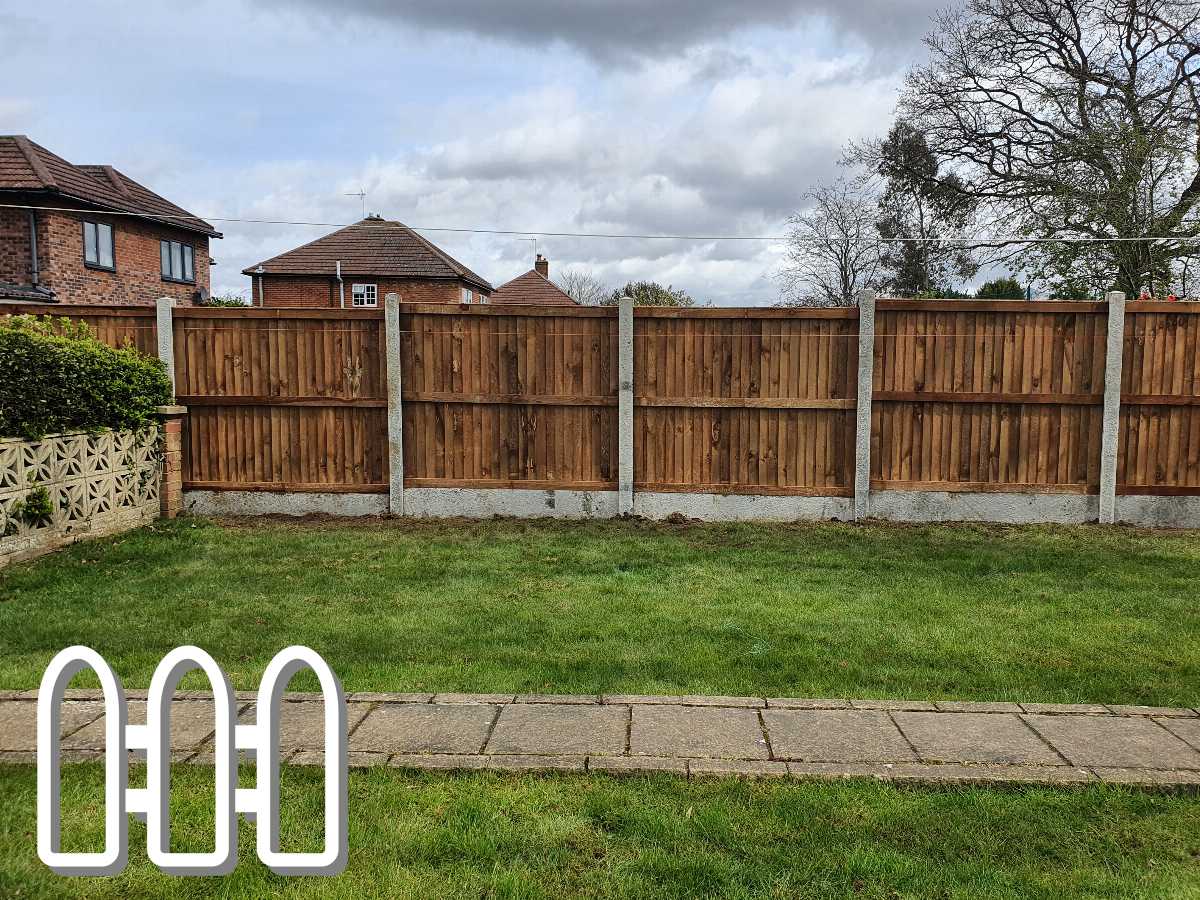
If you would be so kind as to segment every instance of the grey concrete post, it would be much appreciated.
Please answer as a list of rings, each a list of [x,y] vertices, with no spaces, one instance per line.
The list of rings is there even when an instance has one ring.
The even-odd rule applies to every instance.
[[[1116,491],[1118,440],[1123,357],[1125,310],[1125,294],[1121,292],[1109,292],[1106,297],[1108,305],[1108,314],[1101,452],[1099,494],[1099,523],[1112,524],[1116,519]]]
[[[620,516],[631,515],[633,508],[634,456],[634,402],[633,389],[634,381],[633,298],[626,296],[619,299],[619,341],[618,345],[619,367],[618,467],[618,512]]]
[[[386,342],[387,416],[389,470],[389,511],[396,516],[405,516],[403,443],[402,424],[402,390],[399,311],[399,296],[395,293],[388,293],[385,297],[384,319]]]
[[[176,391],[176,379],[174,353],[173,324],[173,308],[175,304],[175,299],[163,297],[156,300],[157,336],[158,357],[163,363],[170,379],[173,396]]]
[[[858,294],[859,318],[855,452],[854,498],[854,517],[856,521],[867,518],[870,513],[870,488],[873,375],[876,297],[874,291],[862,291]]]

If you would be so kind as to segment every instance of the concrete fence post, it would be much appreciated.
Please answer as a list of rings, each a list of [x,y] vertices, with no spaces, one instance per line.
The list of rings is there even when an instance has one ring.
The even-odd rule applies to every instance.
[[[1111,292],[1106,295],[1108,310],[1106,353],[1099,491],[1099,523],[1112,525],[1116,520],[1116,492],[1121,391],[1122,377],[1125,312],[1125,294],[1121,292]]]
[[[618,345],[619,365],[618,466],[618,513],[622,516],[630,515],[633,509],[634,457],[634,337],[633,297],[620,298],[618,307],[619,341]]]
[[[856,521],[867,518],[870,513],[870,494],[872,406],[876,295],[873,291],[865,290],[858,294],[859,319],[855,451],[854,495],[854,517]]]
[[[386,345],[387,417],[389,472],[389,510],[392,515],[405,516],[403,443],[402,422],[402,388],[399,311],[399,296],[395,293],[388,293],[385,297],[384,318]]]
[[[163,297],[156,300],[157,338],[158,355],[165,367],[172,386],[172,395],[176,394],[176,378],[174,354],[173,323],[173,308],[175,304],[175,299]]]

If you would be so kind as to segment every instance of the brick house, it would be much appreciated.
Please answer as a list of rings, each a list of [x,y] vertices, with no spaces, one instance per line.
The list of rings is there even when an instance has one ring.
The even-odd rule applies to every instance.
[[[518,304],[548,306],[579,306],[576,301],[549,280],[549,261],[541,254],[537,254],[534,268],[498,287],[490,300],[496,304]]]
[[[403,224],[371,215],[361,221],[243,270],[251,279],[253,306],[275,307],[369,308],[379,306],[387,293],[397,293],[404,302],[441,303],[487,303],[494,289],[489,283]]]
[[[210,239],[222,236],[211,226],[108,165],[74,165],[22,135],[0,136],[0,302],[34,301],[39,303],[90,304],[152,304],[158,297],[172,297],[183,306],[207,298],[209,290]]]

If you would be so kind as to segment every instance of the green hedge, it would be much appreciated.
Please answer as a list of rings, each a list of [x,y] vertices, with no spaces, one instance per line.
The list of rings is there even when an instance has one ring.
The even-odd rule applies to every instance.
[[[172,388],[162,363],[131,348],[114,349],[95,339],[85,325],[51,317],[9,316],[0,318],[0,437],[39,438],[47,434],[74,430],[135,429],[151,423],[156,406],[172,403]]]

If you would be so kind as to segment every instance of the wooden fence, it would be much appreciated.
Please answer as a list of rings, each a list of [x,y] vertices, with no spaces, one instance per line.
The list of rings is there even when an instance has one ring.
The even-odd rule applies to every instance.
[[[1092,493],[1099,491],[1108,307],[1102,303],[879,300],[875,322],[870,475],[872,490]],[[854,494],[859,310],[639,309],[634,320],[634,484],[637,491],[847,497]],[[402,305],[399,316],[404,486],[614,490],[618,481],[618,321],[616,309]],[[187,406],[184,489],[387,493],[389,480],[387,354],[383,310],[297,310],[177,308],[172,326],[178,401]],[[1126,307],[1117,456],[1118,494],[1200,495],[1200,305],[1132,302]],[[153,308],[12,306],[0,312],[43,312],[87,321],[103,340],[156,352],[156,320]]]

